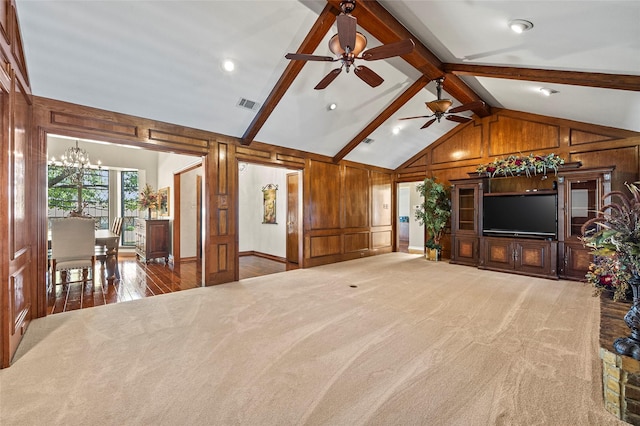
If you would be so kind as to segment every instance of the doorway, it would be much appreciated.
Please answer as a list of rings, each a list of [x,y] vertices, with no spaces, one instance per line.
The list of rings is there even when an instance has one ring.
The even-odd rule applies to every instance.
[[[202,162],[198,162],[175,172],[173,176],[174,199],[175,209],[173,232],[174,250],[174,260],[182,262],[202,262],[202,177],[203,173]]]
[[[245,162],[238,162],[238,248],[239,280],[299,268],[302,250],[301,229],[302,219],[302,171]]]
[[[202,286],[203,282],[201,257],[190,265],[181,267],[179,254],[175,252],[176,244],[169,243],[174,263],[166,266],[163,259],[156,259],[146,263],[136,262],[136,243],[135,222],[137,218],[147,217],[146,211],[141,211],[137,204],[140,189],[147,183],[151,185],[154,191],[164,190],[168,197],[167,204],[157,210],[157,219],[169,220],[171,228],[182,210],[180,203],[176,198],[180,193],[174,184],[174,173],[188,169],[195,164],[201,169],[202,156],[162,152],[124,145],[52,134],[47,134],[47,156],[59,158],[70,145],[74,145],[77,139],[81,147],[89,153],[92,162],[101,162],[100,169],[108,172],[108,178],[98,183],[105,188],[103,197],[90,196],[87,201],[95,198],[103,204],[102,208],[92,207],[88,212],[101,227],[107,228],[115,217],[122,217],[122,239],[118,252],[120,279],[114,286],[100,285],[100,274],[96,274],[95,291],[91,294],[92,298],[85,303],[80,289],[78,293],[65,292],[63,310],[75,309],[72,304],[69,308],[69,301],[75,302],[78,309],[100,304],[107,304]],[[130,173],[135,176],[134,189],[128,188],[122,176]],[[53,308],[47,302],[45,309],[51,314]],[[156,277],[166,274],[161,281]],[[56,305],[61,300],[54,300]],[[55,312],[61,309],[58,305]],[[88,291],[93,287],[87,286]]]
[[[396,246],[398,252],[402,252],[416,254],[424,254],[424,229],[415,218],[415,212],[417,208],[421,203],[422,199],[416,188],[421,181],[415,182],[405,182],[397,184],[397,210],[396,225],[397,229]]]

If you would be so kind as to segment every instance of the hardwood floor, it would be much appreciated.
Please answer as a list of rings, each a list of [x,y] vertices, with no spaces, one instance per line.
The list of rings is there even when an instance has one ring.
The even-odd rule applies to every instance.
[[[272,260],[262,257],[251,255],[239,256],[239,275],[240,279],[245,279],[275,273],[284,272],[284,271],[297,268],[297,264],[294,268],[285,263]]]
[[[78,282],[56,285],[55,298],[50,299],[47,314],[51,314],[150,297],[155,295],[191,289],[200,286],[201,271],[199,262],[194,261],[180,262],[176,264],[165,265],[162,261],[145,264],[136,260],[135,256],[127,255],[120,255],[118,265],[121,279],[112,284],[108,284],[98,261],[94,279],[86,283]],[[240,256],[240,280],[284,271],[297,268],[297,265],[291,265],[256,256]],[[76,271],[71,274],[71,280],[79,279]]]
[[[409,253],[409,240],[407,239],[400,239],[399,242],[397,252]]]

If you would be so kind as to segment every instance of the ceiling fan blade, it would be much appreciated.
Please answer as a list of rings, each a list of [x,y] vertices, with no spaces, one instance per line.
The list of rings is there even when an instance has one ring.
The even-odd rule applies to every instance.
[[[361,79],[366,83],[372,87],[376,87],[380,85],[384,81],[382,77],[381,77],[376,73],[372,70],[367,67],[363,66],[358,66],[354,68],[354,73]]]
[[[448,120],[460,123],[465,123],[471,121],[472,121],[472,119],[467,117],[452,115],[447,115],[446,118]]]
[[[356,42],[356,27],[357,19],[350,15],[345,14],[341,14],[336,17],[338,32],[338,38],[341,46],[344,51],[346,51],[348,45],[352,51],[355,46]]]
[[[369,61],[383,59],[396,56],[401,56],[412,52],[415,46],[414,42],[410,39],[406,39],[401,41],[383,45],[381,46],[375,47],[366,51],[361,55],[362,59]]]
[[[482,101],[476,101],[456,107],[455,107],[449,110],[448,113],[456,113],[483,107],[486,104]]]
[[[421,116],[407,117],[403,118],[399,118],[399,120],[404,120],[420,118],[429,118],[433,116],[433,114],[431,115]]]
[[[436,121],[436,118],[433,118],[422,126],[421,129],[424,129],[428,127]]]
[[[288,53],[285,57],[286,59],[295,60],[318,61],[322,61],[333,62],[337,60],[332,57],[328,56],[319,56],[310,54]]]
[[[314,88],[316,90],[321,90],[327,87],[341,72],[342,71],[342,67],[331,70]]]

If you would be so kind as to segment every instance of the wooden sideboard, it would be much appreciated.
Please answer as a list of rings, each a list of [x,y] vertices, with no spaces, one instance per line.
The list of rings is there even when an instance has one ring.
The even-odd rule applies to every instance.
[[[166,264],[168,264],[171,244],[170,243],[170,221],[166,219],[138,219],[135,219],[135,230],[136,252],[137,258],[144,262],[148,262],[153,259],[160,258],[164,258]]]

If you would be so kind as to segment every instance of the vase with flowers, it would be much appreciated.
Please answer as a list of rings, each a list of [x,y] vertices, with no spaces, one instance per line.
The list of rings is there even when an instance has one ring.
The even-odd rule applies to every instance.
[[[147,183],[141,192],[138,202],[139,206],[144,209],[147,209],[148,213],[148,219],[152,219],[152,212],[154,212],[158,205],[158,193],[154,191],[152,187]]]
[[[624,317],[625,322],[632,331],[629,337],[619,338],[614,341],[614,349],[620,354],[630,356],[640,361],[640,185],[640,181],[632,184],[626,184],[631,195],[618,191],[614,191],[604,196],[610,201],[598,213],[596,217],[586,222],[582,227],[583,243],[592,249],[594,256],[593,273],[599,266],[611,274],[611,284],[615,284],[619,298],[627,284],[632,290],[633,303],[631,308]],[[587,280],[595,285],[595,276],[588,276]]]

